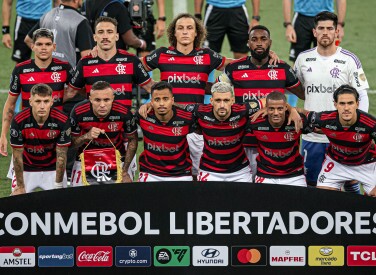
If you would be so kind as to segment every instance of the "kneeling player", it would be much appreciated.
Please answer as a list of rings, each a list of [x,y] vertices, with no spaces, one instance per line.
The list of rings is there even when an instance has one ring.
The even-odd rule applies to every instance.
[[[64,113],[53,107],[52,89],[47,84],[37,84],[32,87],[29,101],[30,107],[17,114],[12,121],[10,135],[10,141],[13,152],[13,161],[15,174],[13,180],[17,182],[12,192],[13,195],[32,192],[35,188],[40,188],[47,190],[57,188],[61,188],[66,186],[66,177],[65,173],[67,153],[67,149],[71,142],[70,133],[70,126],[68,117]]]

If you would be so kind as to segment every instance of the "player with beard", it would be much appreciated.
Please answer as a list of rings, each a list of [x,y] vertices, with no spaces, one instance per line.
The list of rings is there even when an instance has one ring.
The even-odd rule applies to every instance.
[[[304,109],[309,110],[322,111],[335,110],[332,96],[334,91],[344,83],[356,88],[359,94],[359,109],[368,112],[369,103],[368,99],[367,90],[369,86],[360,61],[355,54],[335,45],[335,40],[338,35],[338,17],[333,13],[325,11],[316,15],[314,25],[313,33],[317,40],[317,47],[306,51],[300,54],[297,59],[294,67],[298,77],[305,89],[305,96]],[[320,135],[316,133],[312,133],[302,136],[302,154],[304,155],[306,176],[308,185],[316,186],[318,177],[329,141],[324,135]],[[359,192],[359,185],[355,186],[349,185],[348,190],[345,185],[345,191]]]
[[[240,103],[247,102],[253,99],[258,99],[266,97],[271,91],[277,91],[284,93],[286,89],[295,94],[300,98],[304,100],[304,92],[301,84],[291,67],[286,63],[281,61],[275,65],[270,65],[269,53],[272,42],[270,35],[270,31],[265,26],[259,25],[252,28],[249,33],[248,46],[251,52],[251,56],[248,56],[235,61],[226,66],[224,72],[216,79],[220,82],[227,82],[233,85],[235,94],[235,102]],[[256,161],[257,153],[257,142],[253,134],[247,133],[243,141],[246,153],[250,161],[252,170],[255,175],[257,165]]]

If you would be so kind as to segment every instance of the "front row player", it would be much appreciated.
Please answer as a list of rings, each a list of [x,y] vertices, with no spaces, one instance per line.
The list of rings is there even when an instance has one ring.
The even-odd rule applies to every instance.
[[[52,89],[47,84],[37,84],[32,87],[29,101],[30,107],[17,114],[12,121],[10,131],[10,142],[12,147],[14,168],[15,172],[13,182],[16,181],[16,185],[12,191],[12,195],[15,195],[32,192],[37,187],[47,190],[58,188],[66,187],[66,176],[65,172],[66,166],[67,150],[71,143],[70,131],[70,123],[67,115],[53,107]]]
[[[333,95],[336,111],[326,111],[318,113],[310,112],[308,116],[308,121],[320,129],[328,138],[330,142],[320,174],[319,174],[317,187],[325,189],[336,190],[340,190],[345,181],[359,180],[362,183],[364,191],[369,195],[375,197],[376,195],[375,181],[376,177],[376,154],[374,141],[376,141],[376,118],[369,114],[358,109],[359,103],[359,95],[356,89],[348,85],[342,85],[335,91]]]

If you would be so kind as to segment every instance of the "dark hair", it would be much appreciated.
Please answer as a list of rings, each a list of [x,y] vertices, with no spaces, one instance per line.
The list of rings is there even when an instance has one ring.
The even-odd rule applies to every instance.
[[[268,28],[262,25],[257,25],[253,27],[252,27],[249,32],[248,35],[250,35],[253,30],[265,30],[268,34],[270,39],[270,32]]]
[[[97,81],[92,85],[91,90],[91,91],[104,90],[110,88],[112,91],[113,89],[110,84],[109,82],[105,81]]]
[[[285,94],[282,93],[278,91],[274,91],[270,93],[269,93],[266,98],[266,105],[268,101],[269,100],[283,100],[286,104],[287,100]]]
[[[54,36],[53,32],[49,29],[45,28],[41,28],[36,30],[33,32],[33,43],[35,43],[37,39],[42,37],[49,38],[54,42]]]
[[[175,17],[171,23],[169,25],[167,31],[167,35],[169,42],[171,46],[176,47],[177,43],[177,41],[175,35],[175,30],[177,21],[182,18],[190,18],[194,20],[196,29],[197,35],[194,40],[194,48],[200,48],[202,44],[206,37],[207,32],[201,20],[198,19],[192,15],[188,13],[182,13]]]
[[[100,17],[96,19],[94,26],[95,26],[94,29],[95,27],[94,31],[95,31],[98,24],[102,22],[107,22],[112,23],[115,27],[117,31],[118,23],[118,22],[115,18],[104,16],[100,16]]]
[[[314,19],[314,28],[316,28],[318,24],[319,21],[329,21],[327,20],[333,21],[334,27],[337,28],[338,20],[338,19],[337,15],[331,12],[327,11],[324,11],[317,14]]]
[[[334,91],[333,96],[334,101],[335,101],[337,104],[339,95],[346,94],[350,94],[354,95],[357,103],[359,100],[359,94],[355,88],[349,85],[345,84],[346,85],[342,85]]]
[[[41,83],[34,85],[31,89],[30,94],[31,92],[31,96],[38,95],[44,97],[48,96],[52,96],[52,89],[49,85],[42,83]]]
[[[171,84],[165,81],[159,81],[161,82],[156,82],[156,83],[152,85],[151,90],[151,95],[153,95],[153,92],[156,90],[161,90],[168,89],[170,92],[172,96],[173,93],[172,92],[173,88]]]

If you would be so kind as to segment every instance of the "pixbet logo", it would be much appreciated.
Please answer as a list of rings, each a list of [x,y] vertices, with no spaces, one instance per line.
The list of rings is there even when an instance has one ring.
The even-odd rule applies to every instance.
[[[348,246],[347,249],[347,265],[350,266],[376,266],[376,246]]]
[[[76,263],[78,267],[111,267],[113,263],[113,251],[111,246],[80,246],[76,248],[76,254],[77,256]]]

